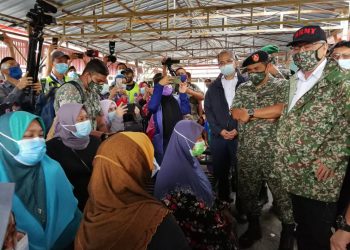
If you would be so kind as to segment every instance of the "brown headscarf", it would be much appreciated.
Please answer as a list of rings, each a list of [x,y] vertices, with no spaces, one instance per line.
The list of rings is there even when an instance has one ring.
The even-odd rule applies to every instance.
[[[114,135],[105,141],[100,147],[98,151],[93,164],[94,168],[90,183],[88,188],[90,196],[84,211],[84,216],[75,241],[75,249],[113,249],[142,250],[146,249],[158,227],[169,212],[163,205],[145,191],[145,183],[150,178],[153,165],[153,154],[154,150],[152,144],[146,135],[139,133],[126,132]]]

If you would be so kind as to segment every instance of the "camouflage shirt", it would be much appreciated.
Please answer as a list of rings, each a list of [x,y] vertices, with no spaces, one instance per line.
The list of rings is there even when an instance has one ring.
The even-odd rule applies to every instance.
[[[350,135],[349,124],[349,114],[346,108],[349,104],[350,97],[349,92],[349,87],[350,81],[349,74],[341,70],[335,61],[329,61],[324,70],[321,77],[313,88],[300,98],[293,108],[288,113],[288,107],[286,107],[279,121],[279,127],[277,131],[277,156],[276,167],[281,169],[283,182],[289,192],[301,196],[308,198],[326,202],[336,202],[341,188],[347,164],[347,158],[345,150],[347,146],[346,142]],[[316,172],[319,166],[316,160],[320,160],[325,166],[334,171],[334,175],[325,181],[317,181]],[[296,90],[297,82],[296,75],[289,80],[289,90],[286,96],[286,103],[290,103]]]
[[[278,103],[285,103],[285,96],[284,92],[286,91],[287,81],[282,79],[274,78],[271,74],[266,84],[258,88],[250,81],[243,84],[238,87],[233,104],[231,108],[235,108],[258,109],[274,105]],[[239,147],[249,150],[262,150],[269,152],[274,145],[277,126],[277,122],[273,122],[266,119],[256,119],[244,124],[239,124]]]
[[[100,97],[96,91],[96,89],[91,86],[86,90],[83,84],[80,80],[76,80],[80,85],[84,92],[85,96],[85,102],[83,103],[87,111],[90,116],[93,123],[93,129],[97,129],[96,118],[97,116],[101,115]],[[78,89],[74,85],[70,84],[63,84],[57,91],[55,95],[54,108],[56,113],[61,106],[68,103],[82,103],[82,98],[80,93]]]

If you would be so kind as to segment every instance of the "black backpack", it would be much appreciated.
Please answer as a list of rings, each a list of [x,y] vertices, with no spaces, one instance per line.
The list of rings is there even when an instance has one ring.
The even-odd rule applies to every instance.
[[[54,119],[56,115],[55,112],[54,107],[55,95],[58,89],[64,85],[67,84],[72,84],[79,92],[82,99],[82,103],[83,103],[87,100],[85,100],[85,95],[82,88],[81,88],[80,84],[74,81],[70,81],[65,83],[59,87],[55,87],[51,88],[47,94],[45,95],[40,96],[37,102],[36,109],[36,113],[41,116],[42,119],[44,123],[46,130],[46,134],[47,134],[52,125]]]

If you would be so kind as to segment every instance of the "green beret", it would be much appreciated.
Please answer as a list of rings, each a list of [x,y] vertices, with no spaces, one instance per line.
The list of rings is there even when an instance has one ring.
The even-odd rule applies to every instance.
[[[278,53],[279,51],[279,47],[275,45],[268,45],[263,47],[262,46],[261,50],[267,52],[269,54]]]

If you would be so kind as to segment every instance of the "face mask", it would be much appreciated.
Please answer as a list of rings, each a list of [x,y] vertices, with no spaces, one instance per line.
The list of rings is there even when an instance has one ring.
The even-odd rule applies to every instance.
[[[46,147],[45,140],[42,138],[37,137],[30,139],[24,139],[17,141],[9,137],[2,133],[1,133],[3,136],[13,141],[18,145],[19,151],[17,155],[13,155],[10,151],[6,149],[4,145],[0,143],[0,147],[1,146],[18,162],[24,165],[29,166],[33,166],[40,162],[45,155],[46,153]]]
[[[145,94],[145,87],[141,88],[140,89],[140,94],[143,95]]]
[[[69,78],[74,79],[80,78],[79,77],[79,76],[76,72],[72,71],[69,71],[71,72],[67,72],[69,73],[67,74]]]
[[[108,113],[108,119],[111,123],[113,121],[116,115],[116,112],[114,111],[112,111]]]
[[[77,123],[74,125],[62,125],[62,127],[72,133],[72,134],[78,138],[82,138],[88,136],[91,132],[92,128],[90,119],[85,121]],[[66,128],[67,127],[73,127],[71,126],[75,126],[76,130],[76,132],[74,132]]]
[[[313,50],[309,51],[304,51],[293,55],[293,60],[296,66],[302,70],[307,72],[313,70],[317,65],[322,58],[318,58],[317,54],[319,49],[314,51]]]
[[[67,72],[68,68],[68,64],[64,63],[59,63],[55,65],[55,68],[58,73],[63,75],[64,74]]]
[[[178,134],[180,136],[184,138],[189,149],[189,151],[192,157],[195,157],[200,155],[205,151],[206,147],[204,141],[196,142],[194,142],[189,139],[175,129],[174,128],[174,132]],[[190,142],[195,145],[194,146],[192,150],[188,142]],[[204,147],[204,151],[203,149]]]
[[[196,142],[195,145],[191,151],[190,151],[192,156],[196,157],[202,155],[205,150],[206,150],[206,146],[204,141],[198,141],[200,142]]]
[[[257,86],[265,79],[266,75],[266,73],[264,72],[255,72],[253,73],[249,73],[249,78],[255,86]]]
[[[118,70],[117,73],[117,75],[122,75],[122,73],[120,73],[124,70]]]
[[[20,67],[18,66],[14,66],[16,67],[10,67],[9,70],[9,76],[17,80],[18,80],[22,77],[22,73],[23,73]]]
[[[338,62],[339,66],[344,69],[349,70],[350,68],[350,59],[339,59]]]
[[[109,93],[109,85],[107,84],[103,84],[100,92],[101,95],[107,95],[105,94]]]
[[[233,75],[235,71],[235,69],[233,65],[233,64],[230,63],[220,67],[220,69],[221,73],[225,76]]]
[[[173,90],[173,89],[172,85],[167,85],[163,87],[163,90],[162,95],[166,96],[170,96],[172,94]]]
[[[187,80],[187,75],[180,75],[180,79],[182,83],[186,82]]]
[[[276,65],[277,61],[276,57],[274,56],[272,56],[270,60],[271,63],[275,65]]]

